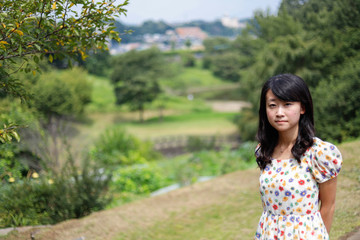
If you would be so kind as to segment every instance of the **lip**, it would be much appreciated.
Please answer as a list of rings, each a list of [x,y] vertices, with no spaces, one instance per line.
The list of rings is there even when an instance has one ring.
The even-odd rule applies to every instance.
[[[274,122],[278,123],[286,123],[288,121],[282,120],[279,120]]]

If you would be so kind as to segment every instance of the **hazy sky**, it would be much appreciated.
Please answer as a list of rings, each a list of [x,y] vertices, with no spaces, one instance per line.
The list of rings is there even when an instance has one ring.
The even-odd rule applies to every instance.
[[[225,15],[232,17],[236,17],[240,19],[253,16],[254,10],[260,9],[265,10],[270,7],[271,12],[276,12],[282,0],[130,0],[129,5],[125,7],[128,10],[127,17],[123,16],[119,19],[125,23],[138,24],[146,20],[163,20],[169,23],[181,22],[193,20],[213,20],[218,19]]]

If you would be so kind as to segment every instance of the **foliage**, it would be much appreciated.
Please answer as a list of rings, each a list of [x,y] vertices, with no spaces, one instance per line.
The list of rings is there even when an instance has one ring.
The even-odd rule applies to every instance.
[[[119,127],[112,127],[114,128],[107,129],[100,137],[95,144],[94,148],[91,153],[93,158],[100,164],[104,167],[110,171],[112,171],[115,166],[122,166],[145,163],[154,160],[159,157],[159,154],[154,151],[150,142],[143,142],[131,135],[126,132],[123,128]]]
[[[91,74],[93,74],[99,76],[107,76],[110,69],[111,62],[111,58],[110,54],[108,50],[101,50],[103,51],[94,52],[96,51],[91,51],[88,53],[89,57],[83,63],[84,66],[87,71]]]
[[[0,62],[7,72],[11,69],[15,59],[20,59],[22,63],[19,68],[29,72],[37,68],[28,63],[31,60],[39,64],[39,58],[47,57],[51,63],[54,58],[60,58],[66,56],[74,56],[74,54],[79,53],[85,58],[86,49],[93,48],[105,49],[108,38],[113,38],[119,40],[118,33],[114,31],[113,19],[127,12],[123,7],[127,5],[127,1],[121,4],[116,4],[115,1],[106,1],[96,2],[88,0],[81,2],[81,6],[78,2],[65,0],[55,1],[49,0],[40,2],[32,0],[26,1],[13,1],[10,0],[1,2],[1,11],[0,16],[1,24],[0,29],[1,33],[0,44]],[[82,7],[77,11],[76,6]]]
[[[15,179],[19,179],[22,178],[24,172],[27,173],[28,168],[27,170],[26,166],[22,165],[20,161],[16,158],[20,151],[19,147],[16,144],[12,143],[5,143],[0,145],[0,179],[3,183],[15,181]]]
[[[223,53],[230,50],[231,45],[231,41],[227,38],[223,37],[217,37],[213,38],[208,38],[203,41],[203,44],[205,48],[205,53],[210,55],[219,54]]]
[[[194,56],[191,52],[183,52],[181,55],[182,63],[184,67],[194,67],[196,63],[196,60]]]
[[[75,167],[73,160],[70,158],[67,164],[58,175],[44,175],[39,179],[26,179],[22,181],[17,181],[11,184],[6,184],[1,186],[0,207],[0,227],[13,227],[17,226],[53,224],[67,219],[78,218],[88,215],[92,212],[103,209],[110,199],[107,193],[110,176],[103,174],[101,170],[95,165],[89,161],[85,162],[82,169]]]
[[[215,136],[211,137],[210,139],[206,137],[196,136],[189,136],[187,139],[187,150],[190,152],[198,151],[203,150],[207,150],[214,149],[216,144],[217,137]]]
[[[225,146],[218,151],[212,150],[203,150],[181,158],[174,159],[170,162],[160,162],[159,165],[163,170],[163,172],[170,181],[185,185],[196,182],[201,176],[205,176],[212,177],[221,175],[235,171],[255,166],[256,162],[253,154],[255,146],[255,142],[249,142],[241,145],[238,149],[232,150]]]
[[[165,178],[162,174],[159,167],[154,164],[144,164],[140,165],[136,165],[120,168],[113,172],[113,181],[111,185],[114,190],[123,193],[148,194],[160,188],[165,187],[168,183]]]
[[[232,82],[238,82],[240,77],[239,71],[242,67],[241,59],[237,53],[232,53],[228,52],[230,53],[226,53],[219,56],[213,57],[212,66],[212,70],[215,76]]]
[[[118,33],[114,31],[113,20],[121,15],[126,13],[124,6],[128,5],[128,0],[125,0],[122,4],[118,4],[113,0],[105,0],[98,2],[86,0],[80,2],[73,0],[52,0],[36,1],[34,0],[22,1],[7,0],[0,3],[0,83],[0,91],[9,94],[22,100],[29,99],[29,94],[23,83],[16,79],[13,74],[19,71],[31,72],[35,75],[36,71],[40,71],[39,65],[42,59],[48,59],[51,63],[55,59],[60,59],[66,57],[75,58],[80,54],[83,60],[87,57],[86,52],[90,49],[106,49],[109,39],[114,39],[120,41]],[[14,128],[9,135],[16,133]]]
[[[247,39],[246,43],[253,42],[249,45],[251,50],[248,56],[250,65],[240,70],[241,81],[241,93],[252,103],[253,109],[244,113],[238,118],[238,124],[241,135],[253,139],[250,132],[257,117],[257,112],[261,87],[265,80],[274,75],[282,73],[291,73],[301,76],[309,86],[313,96],[315,111],[317,134],[324,139],[332,139],[338,141],[359,136],[358,125],[359,119],[358,104],[352,99],[358,97],[358,73],[354,67],[358,62],[358,53],[360,46],[355,39],[360,33],[359,19],[360,5],[352,0],[342,1],[318,0],[283,0],[277,15],[270,15],[269,13],[257,12],[248,27],[247,31],[254,36],[253,40]],[[233,45],[241,53],[246,54],[245,48],[236,42],[242,40],[240,36]],[[260,43],[261,48],[252,48],[256,42]],[[339,124],[343,122],[348,124]]]
[[[324,136],[332,140],[338,141],[342,141],[358,137],[360,129],[360,107],[358,99],[360,98],[360,91],[358,91],[360,84],[360,72],[358,67],[360,63],[360,54],[357,58],[346,62],[338,72],[329,80],[322,80],[319,84],[315,91],[314,98],[318,100],[315,105],[316,115],[315,114],[317,131],[319,132],[320,136]]]
[[[28,170],[32,169],[39,170],[39,158],[30,152],[28,148],[26,148],[22,142],[14,142],[20,140],[17,132],[12,132],[12,139],[8,139],[0,144],[0,180],[3,184],[20,179],[28,174]],[[8,127],[13,128],[21,134],[23,134],[25,129],[31,129],[38,124],[34,114],[23,104],[9,96],[0,100],[0,125],[5,126],[0,132],[6,131]],[[13,126],[14,121],[18,124]],[[3,133],[2,137],[7,136]]]
[[[60,74],[59,72],[55,71],[45,73],[40,76],[39,77],[31,90],[33,95],[31,105],[47,118],[65,116],[78,115],[82,113],[86,104],[90,102],[91,98],[91,86],[87,80],[85,72],[75,68],[74,69],[65,71]]]
[[[112,80],[115,85],[115,93],[117,100],[117,104],[129,104],[131,109],[140,111],[140,120],[143,121],[143,117],[142,114],[145,108],[145,104],[153,101],[161,91],[158,82],[158,78],[164,73],[165,62],[163,57],[159,50],[155,48],[138,52],[134,51],[131,51],[118,57],[114,61],[114,71],[111,77]]]
[[[244,108],[240,113],[240,114],[236,116],[234,120],[235,124],[237,124],[240,138],[245,141],[254,141],[257,132],[258,124],[257,114],[253,112],[251,108]]]

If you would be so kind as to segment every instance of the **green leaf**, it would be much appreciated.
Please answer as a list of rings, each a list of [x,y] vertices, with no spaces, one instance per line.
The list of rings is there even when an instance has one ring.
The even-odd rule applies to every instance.
[[[34,55],[33,59],[36,64],[40,63],[39,62],[39,57],[36,55]]]
[[[18,143],[20,140],[20,138],[17,132],[15,131],[14,130],[11,134],[17,141]]]
[[[37,44],[34,44],[35,47],[40,51],[41,51],[41,47]]]

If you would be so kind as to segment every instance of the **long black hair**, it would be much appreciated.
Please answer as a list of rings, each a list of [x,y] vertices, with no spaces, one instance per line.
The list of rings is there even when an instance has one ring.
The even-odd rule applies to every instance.
[[[288,102],[301,102],[302,107],[305,109],[305,113],[300,115],[299,126],[299,132],[295,143],[291,150],[292,153],[296,160],[300,163],[300,159],[302,155],[313,143],[313,139],[315,134],[313,112],[313,107],[312,98],[308,87],[302,78],[292,74],[282,74],[271,77],[265,84],[262,89],[260,101],[259,118],[259,124],[256,138],[260,144],[260,146],[256,151],[257,158],[256,160],[260,169],[264,169],[267,164],[271,163],[272,155],[278,142],[278,133],[276,129],[271,126],[268,120],[266,112],[266,95],[269,90],[271,90],[275,96],[281,100]]]

